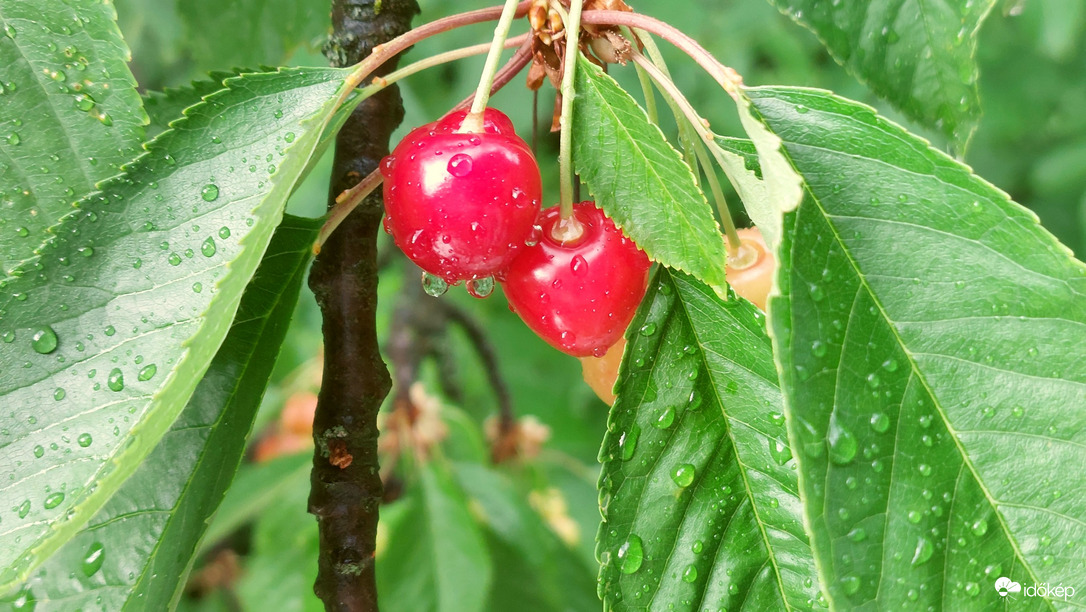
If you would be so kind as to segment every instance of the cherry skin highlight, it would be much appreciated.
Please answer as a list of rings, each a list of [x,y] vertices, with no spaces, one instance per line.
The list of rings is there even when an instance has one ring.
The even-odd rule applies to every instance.
[[[574,205],[574,216],[583,227],[582,236],[564,244],[553,237],[552,230],[560,220],[559,208],[555,207],[541,211],[537,224],[543,229],[538,244],[523,250],[499,278],[511,307],[531,329],[547,342],[562,351],[575,356],[601,355],[622,336],[646,291],[648,270],[651,264],[647,256],[630,240],[590,201]]]
[[[494,276],[511,262],[530,234],[540,206],[541,180],[537,163],[527,144],[515,134],[508,118],[499,111],[489,108],[484,112],[484,131],[480,133],[457,133],[467,113],[462,111],[411,131],[382,163],[381,170],[384,177],[385,227],[401,250],[422,269],[451,283]]]

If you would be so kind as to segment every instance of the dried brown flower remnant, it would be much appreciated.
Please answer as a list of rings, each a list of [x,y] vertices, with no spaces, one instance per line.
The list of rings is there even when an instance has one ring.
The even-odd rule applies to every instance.
[[[528,11],[528,17],[533,36],[532,43],[533,62],[529,69],[527,84],[530,89],[537,91],[548,78],[556,89],[560,88],[564,67],[564,55],[567,42],[562,17],[555,5],[568,10],[569,0],[554,1],[544,0],[534,0]],[[578,43],[586,57],[601,66],[610,63],[624,63],[629,60],[631,44],[615,26],[584,25]],[[632,12],[631,8],[621,0],[586,0],[583,11],[608,10]]]

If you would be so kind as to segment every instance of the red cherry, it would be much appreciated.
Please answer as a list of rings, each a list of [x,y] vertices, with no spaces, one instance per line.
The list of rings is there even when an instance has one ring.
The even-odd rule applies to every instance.
[[[539,210],[541,195],[541,181],[537,163],[527,144],[515,134],[508,118],[499,111],[489,108],[484,112],[484,133],[457,133],[467,113],[463,111],[413,130],[382,163],[386,212],[385,227],[405,254],[424,270],[449,282],[492,276],[507,266],[523,246]]]
[[[648,270],[651,264],[647,256],[630,240],[591,201],[574,205],[574,216],[583,226],[583,235],[571,242],[559,242],[551,232],[560,219],[559,208],[553,207],[542,211],[537,222],[542,227],[542,236],[537,244],[522,251],[500,278],[510,305],[533,331],[559,350],[575,356],[602,355],[622,336],[646,291]]]

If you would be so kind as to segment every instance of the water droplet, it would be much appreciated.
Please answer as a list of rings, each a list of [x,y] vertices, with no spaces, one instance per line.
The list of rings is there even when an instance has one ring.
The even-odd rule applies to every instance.
[[[19,134],[13,131],[7,138],[7,142],[11,145],[19,145],[21,142],[21,138]]]
[[[105,328],[104,333],[107,336],[113,336],[116,332],[115,327],[111,325],[110,325]]]
[[[62,388],[57,388],[54,392],[53,396],[55,401],[59,401],[63,400],[66,396],[66,391]]]
[[[864,541],[867,537],[866,530],[861,527],[856,527],[849,531],[848,535],[849,539],[855,542],[860,542]]]
[[[856,437],[851,432],[837,424],[835,419],[831,419],[828,435],[830,450],[830,459],[835,463],[839,465],[846,465],[853,461],[857,453],[858,447],[858,443]]]
[[[812,343],[812,354],[816,357],[820,358],[825,356],[827,352],[827,346],[822,342],[817,340]]]
[[[4,28],[4,32],[7,37],[14,40],[17,34],[17,30],[9,24],[5,24]]]
[[[138,373],[137,377],[139,381],[147,381],[154,377],[157,372],[157,366],[154,364],[149,364],[141,369]]]
[[[870,373],[866,378],[867,385],[872,389],[877,389],[879,386],[881,381],[877,373]]]
[[[525,246],[534,247],[542,240],[543,232],[542,227],[538,225],[534,225],[530,231],[528,236],[525,240]]]
[[[296,137],[295,133],[291,132],[287,132],[284,136],[284,141],[288,143],[288,144],[294,142],[294,141]]]
[[[433,297],[438,297],[446,293],[448,289],[448,283],[438,276],[425,272],[423,272],[421,281],[424,292]]]
[[[639,330],[640,334],[646,337],[650,337],[655,334],[657,329],[657,324],[650,322],[643,325]]]
[[[641,430],[637,423],[631,425],[629,429],[621,435],[619,442],[622,461],[629,461],[633,456]]]
[[[792,453],[790,447],[785,441],[771,438],[768,442],[769,444],[769,453],[775,463],[782,466],[792,459]]]
[[[208,237],[201,245],[201,253],[207,257],[211,257],[215,255],[217,251],[217,245],[212,237]]]
[[[469,280],[466,284],[466,291],[473,297],[481,299],[488,297],[492,294],[495,286],[495,282],[493,277],[484,277],[484,278]]]
[[[113,368],[109,374],[107,380],[107,387],[113,391],[118,392],[124,389],[124,380],[122,371],[118,368]]]
[[[469,155],[463,154],[455,154],[449,161],[447,165],[448,172],[454,176],[459,177],[464,177],[470,174],[473,168],[473,160]]]
[[[822,301],[825,297],[824,290],[819,286],[812,283],[809,287],[810,296],[813,301],[818,302]]]
[[[198,282],[195,282],[192,286],[192,288],[193,292],[198,294],[201,293],[203,288],[202,283]]]
[[[168,261],[170,265],[174,266],[178,266],[182,261],[181,257],[175,251],[168,256]]]
[[[84,557],[81,565],[83,574],[88,577],[92,576],[99,571],[103,564],[104,560],[104,546],[98,542],[92,543]]]
[[[43,503],[44,509],[51,509],[55,508],[63,502],[65,497],[64,493],[60,492],[55,492],[46,497]]]
[[[857,593],[861,585],[860,579],[856,576],[846,576],[842,578],[841,583],[842,587],[847,595],[853,595]]]
[[[911,563],[915,567],[925,563],[932,557],[934,550],[934,546],[927,538],[921,537],[918,540]]]
[[[218,235],[219,235],[221,239],[227,239],[231,236],[231,232],[229,227],[224,226],[219,229]]]
[[[0,339],[5,343],[10,343],[14,341],[16,337],[14,332],[8,330],[0,334]]]
[[[56,350],[58,343],[58,337],[52,328],[48,326],[43,326],[35,331],[32,335],[31,340],[31,345],[34,351],[40,354],[49,354]]]
[[[695,554],[700,554],[703,550],[703,544],[701,540],[696,540],[691,546],[691,551]]]
[[[971,527],[971,530],[974,535],[978,537],[984,536],[988,530],[988,522],[983,517],[974,522]]]
[[[692,484],[695,477],[695,466],[689,463],[685,463],[677,466],[671,470],[671,477],[675,484],[683,488],[689,487]]]
[[[882,368],[888,372],[894,372],[898,369],[898,365],[895,359],[892,358],[887,360],[882,363]]]
[[[918,471],[924,476],[930,476],[932,469],[930,465],[926,464],[920,464],[918,467]]]
[[[95,101],[89,94],[78,94],[74,96],[74,102],[77,109],[81,111],[88,112],[95,107]]]
[[[875,413],[870,418],[870,425],[873,430],[878,433],[885,433],[890,428],[890,418],[884,413]]]
[[[77,437],[77,442],[81,447],[85,448],[91,445],[93,440],[91,435],[88,433],[84,433]]]
[[[798,105],[795,107],[795,111],[799,114],[805,114],[809,112],[809,108],[803,105]]]
[[[676,414],[674,408],[669,406],[662,411],[653,422],[654,426],[659,429],[668,429],[674,422]]]
[[[44,454],[44,449],[45,448],[40,445],[36,445],[33,450],[33,453],[36,458],[41,458]]]
[[[692,583],[696,581],[698,576],[698,572],[696,567],[692,564],[687,566],[682,575],[682,580],[688,583]]]
[[[208,184],[202,188],[201,192],[201,196],[204,201],[211,202],[216,200],[219,196],[219,188],[214,184]]]
[[[641,538],[632,533],[628,538],[619,548],[617,555],[622,573],[629,574],[637,572],[641,567],[643,560],[643,546]]]
[[[922,518],[922,514],[919,512],[914,510],[907,513],[907,518],[910,523],[914,524],[918,524]]]
[[[588,264],[582,255],[575,255],[570,262],[570,269],[574,276],[580,276],[586,273],[588,269]]]

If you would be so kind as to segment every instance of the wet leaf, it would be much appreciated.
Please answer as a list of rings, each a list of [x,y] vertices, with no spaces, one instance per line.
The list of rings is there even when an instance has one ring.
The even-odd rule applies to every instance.
[[[285,69],[278,72],[247,75],[228,81],[229,87],[189,110],[186,119],[151,143],[146,154],[126,166],[124,174],[103,184],[103,192],[86,197],[53,231],[55,238],[0,291],[0,337],[6,341],[0,356],[0,404],[7,407],[0,445],[13,460],[4,466],[0,495],[26,510],[2,517],[0,536],[0,586],[20,580],[92,516],[150,452],[185,405],[229,329],[242,294],[263,255],[291,190],[299,179],[332,113],[346,72],[332,69]]]
[[[819,594],[813,559],[804,533],[796,473],[786,437],[776,371],[763,316],[753,305],[732,295],[725,303],[712,290],[688,276],[661,268],[651,283],[649,291],[627,334],[628,345],[617,384],[618,398],[613,406],[601,454],[600,505],[604,520],[599,530],[600,587],[606,610],[656,610],[675,603],[685,610],[750,609],[755,610],[816,609]]]
[[[1086,565],[1085,471],[1059,467],[1086,465],[1086,313],[1086,267],[1037,223],[1036,217],[964,167],[862,105],[814,89],[766,88],[748,91],[766,125],[783,138],[786,153],[806,182],[807,200],[785,218],[786,238],[780,250],[779,294],[769,304],[793,444],[797,451],[807,525],[833,609],[909,607],[955,610],[996,609],[1006,605],[993,585],[1002,576],[1024,584],[1073,585]],[[1062,598],[1051,595],[1015,600],[1022,609],[1063,608]]]
[[[0,279],[32,254],[47,238],[45,230],[71,210],[71,203],[90,193],[98,182],[118,174],[119,165],[137,156],[143,141],[146,118],[128,65],[129,53],[117,27],[112,4],[92,0],[5,0],[0,7],[0,125]]]
[[[197,545],[232,480],[246,446],[246,440],[292,314],[319,226],[319,222],[287,217],[276,231],[264,260],[242,298],[236,321],[185,409],[139,469],[73,539],[69,541],[26,582],[16,595],[38,602],[36,610],[56,609],[167,610],[184,585]]]

